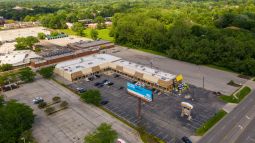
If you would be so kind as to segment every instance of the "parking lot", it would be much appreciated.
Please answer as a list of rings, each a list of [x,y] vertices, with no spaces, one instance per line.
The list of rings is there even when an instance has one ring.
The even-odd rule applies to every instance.
[[[154,68],[159,69],[163,71],[168,72],[172,74],[183,74],[184,78],[184,80],[190,84],[194,85],[198,87],[203,87],[203,76],[204,78],[204,85],[205,89],[212,91],[220,92],[226,95],[230,95],[239,88],[237,87],[231,86],[227,84],[230,80],[232,80],[236,83],[241,84],[245,83],[247,80],[245,79],[239,78],[237,74],[216,69],[201,65],[200,66],[193,64],[181,61],[176,60],[161,56],[148,53],[133,49],[129,49],[124,47],[116,46],[115,48],[109,49],[105,52],[132,62],[134,62],[147,66],[151,66]]]
[[[174,94],[168,94],[154,95],[153,102],[147,103],[142,103],[142,118],[139,124],[136,114],[137,106],[137,98],[132,96],[127,93],[126,89],[126,85],[128,80],[121,77],[114,78],[113,76],[109,75],[101,75],[101,77],[93,80],[94,81],[87,81],[83,79],[70,84],[69,83],[69,87],[73,89],[79,88],[90,89],[99,89],[104,100],[110,101],[105,105],[103,105],[106,109],[110,111],[134,125],[140,125],[144,128],[150,133],[158,137],[167,142],[180,142],[180,138],[184,136],[189,136],[194,135],[196,129],[202,125],[206,121],[216,113],[219,109],[223,107],[224,103],[218,100],[216,96],[211,92],[194,86],[190,86],[190,89],[184,95],[190,95],[192,99],[186,99],[183,95],[179,96]],[[186,117],[181,117],[181,109],[180,102],[185,101],[190,103],[195,107],[192,111],[192,120],[188,121]],[[98,82],[101,82],[106,79],[114,83],[114,85],[110,86],[96,87],[94,84]],[[124,89],[120,89],[121,86],[125,87]]]
[[[119,137],[125,140],[129,143],[142,143],[137,132],[133,129],[124,124],[100,109],[96,107],[87,104],[80,101],[78,96],[73,93],[69,90],[50,80],[38,79],[35,82],[23,85],[19,88],[11,91],[5,92],[7,99],[15,99],[32,107],[35,115],[35,121],[32,129],[33,135],[36,139],[38,143],[83,143],[85,135],[89,133],[94,131],[101,123],[105,122],[111,124],[113,128],[118,132]],[[47,116],[42,109],[38,109],[37,105],[33,104],[32,100],[36,97],[42,97],[46,102],[51,103],[53,96],[58,96],[69,103],[69,107],[65,109],[51,115]]]

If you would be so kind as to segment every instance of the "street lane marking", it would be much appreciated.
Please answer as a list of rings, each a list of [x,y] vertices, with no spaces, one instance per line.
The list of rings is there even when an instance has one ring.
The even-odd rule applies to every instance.
[[[247,140],[249,140],[253,142],[255,142],[255,139],[250,137],[249,135],[247,138]]]
[[[244,128],[240,125],[237,126],[242,130]]]

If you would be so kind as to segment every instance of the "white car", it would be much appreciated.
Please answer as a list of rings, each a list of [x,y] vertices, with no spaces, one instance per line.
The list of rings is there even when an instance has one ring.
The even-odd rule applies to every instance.
[[[126,143],[126,141],[124,141],[124,140],[119,138],[119,140],[118,138],[116,143]]]
[[[42,97],[36,97],[32,100],[34,104],[37,104],[44,101]]]
[[[107,85],[112,82],[108,81],[107,81],[103,83],[105,84],[103,85]]]

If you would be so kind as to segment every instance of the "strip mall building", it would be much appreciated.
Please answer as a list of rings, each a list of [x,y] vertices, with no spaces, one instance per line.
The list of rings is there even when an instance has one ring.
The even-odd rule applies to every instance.
[[[135,81],[139,81],[144,83],[148,86],[152,88],[154,88],[165,91],[171,91],[175,80],[181,80],[175,75],[168,73],[152,68],[141,65],[121,59],[121,58],[106,54],[94,54],[96,55],[92,55],[83,57],[68,61],[57,64],[54,72],[59,75],[70,81],[73,81],[88,77],[94,74],[98,74],[99,73],[113,71],[111,72],[117,73],[125,77]]]

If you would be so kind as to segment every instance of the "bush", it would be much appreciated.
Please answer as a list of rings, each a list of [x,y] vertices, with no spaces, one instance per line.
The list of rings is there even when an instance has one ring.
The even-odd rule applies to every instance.
[[[41,109],[46,107],[47,105],[47,103],[45,102],[41,102],[38,104],[38,108]]]
[[[7,71],[12,69],[14,67],[10,64],[2,64],[0,67],[0,71]]]
[[[63,100],[60,104],[60,107],[64,108],[68,107],[68,102],[64,101]]]
[[[117,139],[118,135],[116,131],[111,128],[111,125],[104,123],[102,123],[97,129],[95,132],[91,133],[84,138],[86,139],[84,139],[86,143],[115,143]]]
[[[51,67],[46,67],[39,70],[39,74],[43,76],[45,78],[51,78],[53,74],[54,68],[54,66],[49,66]]]
[[[90,104],[92,104],[98,106],[99,106],[99,105],[101,101],[101,96],[99,90],[89,90],[86,92],[81,94],[80,96],[82,100]]]
[[[48,115],[52,114],[55,110],[55,108],[53,107],[49,107],[45,109],[45,113]]]
[[[57,103],[61,101],[61,98],[57,96],[56,96],[52,98],[52,101],[55,103]]]

